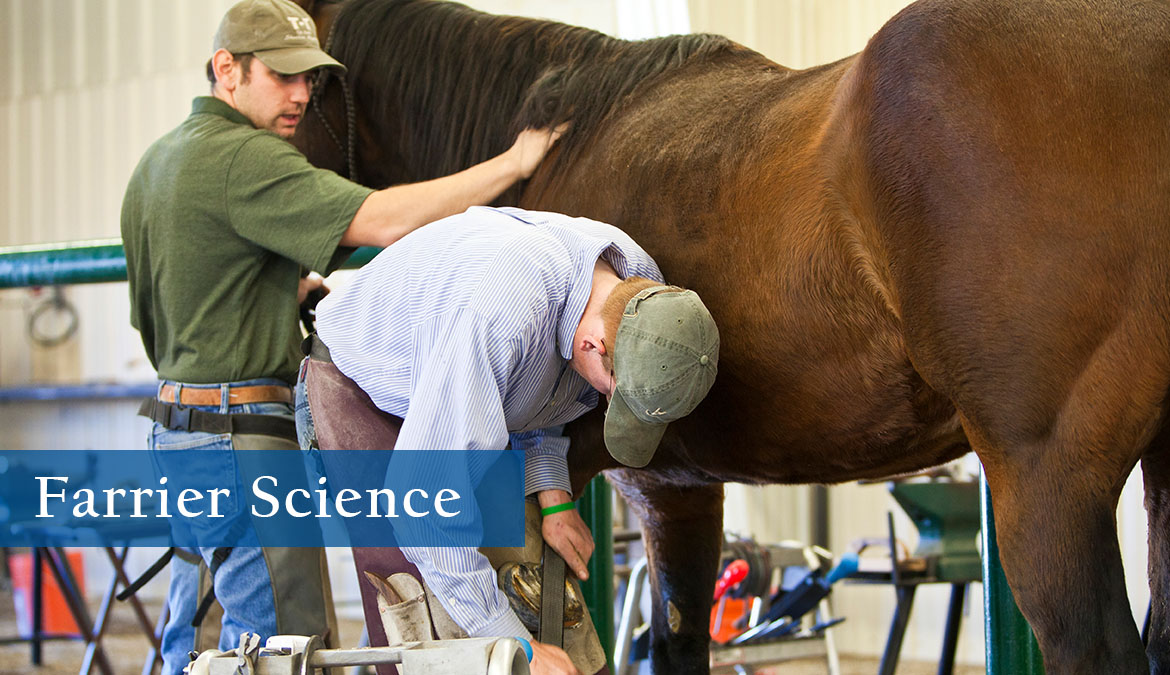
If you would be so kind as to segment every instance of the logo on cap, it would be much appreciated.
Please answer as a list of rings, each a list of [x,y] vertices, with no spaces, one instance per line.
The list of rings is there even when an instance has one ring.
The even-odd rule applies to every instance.
[[[287,18],[297,35],[289,35],[284,38],[287,40],[293,40],[304,39],[315,40],[315,27],[311,19],[302,17],[288,16]]]

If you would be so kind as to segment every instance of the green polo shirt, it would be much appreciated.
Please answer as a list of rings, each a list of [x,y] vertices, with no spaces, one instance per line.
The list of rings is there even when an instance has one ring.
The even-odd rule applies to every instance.
[[[133,326],[139,330],[148,355],[160,378],[190,383],[218,383],[272,376],[294,383],[299,354],[297,284],[304,267],[327,275],[343,261],[350,250],[337,248],[340,240],[370,190],[312,165],[289,143],[275,134],[254,128],[246,117],[218,98],[198,97],[189,116],[182,124],[150,146],[131,177],[122,206],[121,231],[126,254]]]

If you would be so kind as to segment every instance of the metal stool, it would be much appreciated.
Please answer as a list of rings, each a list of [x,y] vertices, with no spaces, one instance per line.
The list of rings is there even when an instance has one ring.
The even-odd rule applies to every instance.
[[[980,555],[976,543],[980,527],[978,485],[964,481],[892,482],[889,491],[915,524],[919,534],[919,546],[913,554],[899,561],[892,513],[888,514],[888,544],[890,552],[889,569],[862,569],[850,580],[855,583],[874,583],[893,584],[896,596],[896,606],[879,669],[879,675],[894,675],[917,587],[923,584],[949,583],[951,590],[938,669],[939,675],[950,675],[953,671],[964,601],[969,584],[982,579]]]
[[[115,674],[102,643],[117,593],[131,583],[124,566],[132,546],[126,545],[103,547],[114,573],[103,594],[96,617],[92,618],[64,549],[76,536],[76,531],[58,526],[42,527],[35,523],[19,523],[11,526],[14,533],[26,538],[32,543],[33,560],[32,583],[33,602],[32,633],[30,641],[32,665],[41,665],[43,641],[57,637],[43,634],[43,588],[42,561],[46,562],[79,629],[80,637],[74,638],[86,642],[86,651],[79,670],[80,675],[88,675],[96,668],[105,675]],[[126,599],[134,613],[138,625],[151,647],[142,669],[143,675],[155,672],[156,665],[161,668],[161,634],[168,618],[168,608],[165,603],[156,622],[151,621],[139,598],[132,594]],[[114,532],[102,532],[108,540],[127,540]],[[136,536],[142,536],[141,527],[135,524],[133,531]]]

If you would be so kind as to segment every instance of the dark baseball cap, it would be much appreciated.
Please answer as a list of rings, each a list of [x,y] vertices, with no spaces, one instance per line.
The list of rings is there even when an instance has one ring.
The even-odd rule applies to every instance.
[[[637,293],[626,305],[618,328],[613,353],[616,385],[607,410],[604,428],[605,444],[611,455],[625,466],[642,467],[650,462],[669,423],[688,415],[702,401],[714,383],[717,372],[719,334],[713,318],[696,293],[673,286],[652,286]]]
[[[288,0],[243,0],[232,7],[225,15],[214,38],[213,50],[225,49],[234,54],[251,53],[271,70],[284,75],[298,74],[322,67],[345,68],[342,64],[324,52],[320,47],[313,20],[301,7]]]

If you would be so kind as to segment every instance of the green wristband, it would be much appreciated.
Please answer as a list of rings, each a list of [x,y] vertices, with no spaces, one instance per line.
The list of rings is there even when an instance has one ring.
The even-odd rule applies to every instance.
[[[569,510],[575,508],[575,503],[571,501],[561,504],[542,508],[541,512],[542,516],[547,516]]]

